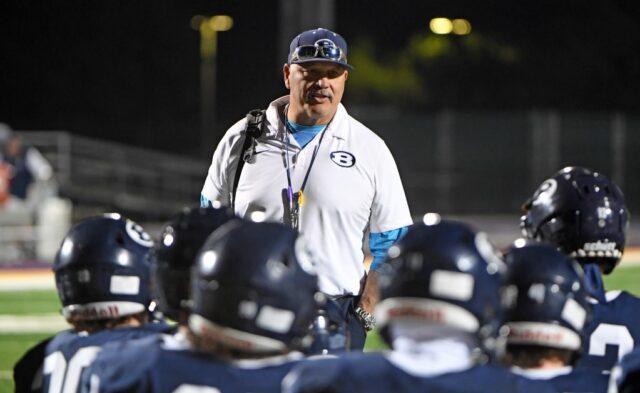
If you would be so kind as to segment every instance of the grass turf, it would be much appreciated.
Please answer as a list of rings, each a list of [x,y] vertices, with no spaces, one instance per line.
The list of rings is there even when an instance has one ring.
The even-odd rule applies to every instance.
[[[0,315],[28,315],[54,313],[60,312],[61,304],[55,290],[27,290],[23,291],[0,291]]]

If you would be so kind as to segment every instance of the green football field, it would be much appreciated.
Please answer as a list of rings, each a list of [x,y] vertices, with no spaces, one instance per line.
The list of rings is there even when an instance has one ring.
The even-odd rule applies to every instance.
[[[42,339],[51,335],[65,326],[63,319],[59,314],[60,307],[55,290],[38,290],[34,291],[0,291],[0,393],[13,392],[12,370],[15,363],[26,350]],[[612,275],[605,277],[605,285],[608,290],[624,289],[640,296],[640,266],[618,268]],[[377,334],[371,334],[367,341],[366,350],[380,350],[386,347]]]

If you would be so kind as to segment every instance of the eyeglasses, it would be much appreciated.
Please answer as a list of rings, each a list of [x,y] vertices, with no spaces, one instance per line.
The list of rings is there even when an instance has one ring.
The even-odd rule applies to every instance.
[[[327,59],[343,63],[347,63],[346,56],[343,51],[332,42],[330,41],[320,41],[313,45],[305,45],[297,47],[291,55],[291,62],[313,59]]]

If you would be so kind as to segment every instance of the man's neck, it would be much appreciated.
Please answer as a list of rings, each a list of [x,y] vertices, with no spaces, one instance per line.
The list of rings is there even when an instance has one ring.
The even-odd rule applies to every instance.
[[[548,357],[550,358],[545,358],[540,360],[539,367],[537,368],[542,369],[557,369],[562,368],[567,366],[562,360],[556,357]]]

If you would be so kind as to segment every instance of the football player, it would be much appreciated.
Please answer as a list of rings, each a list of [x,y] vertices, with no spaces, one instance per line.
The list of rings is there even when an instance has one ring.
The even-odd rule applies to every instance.
[[[640,348],[636,348],[631,352],[624,356],[622,360],[614,368],[611,374],[610,383],[608,393],[635,393],[640,391]]]
[[[301,363],[286,377],[283,386],[285,392],[478,392],[539,392],[556,391],[545,382],[533,381],[513,373],[503,367],[489,363],[500,347],[501,288],[505,267],[484,234],[475,231],[465,224],[452,221],[439,221],[430,216],[427,224],[417,224],[411,227],[405,237],[389,249],[387,259],[381,270],[380,280],[381,300],[376,309],[376,314],[383,338],[393,350],[386,353],[348,354],[336,359],[323,359]]]
[[[608,377],[586,368],[575,369],[572,367],[580,356],[583,328],[590,318],[591,308],[583,281],[583,272],[577,262],[549,245],[534,241],[519,239],[507,252],[504,258],[508,268],[505,294],[508,299],[505,311],[505,322],[509,329],[505,361],[517,373],[533,379],[547,380],[562,392],[605,392],[608,384]]]
[[[583,355],[575,367],[588,367],[608,375],[613,366],[627,353],[640,343],[640,327],[635,316],[640,313],[640,299],[624,291],[605,292],[601,274],[610,274],[620,261],[624,250],[629,216],[623,194],[617,186],[602,174],[582,167],[566,167],[541,184],[530,199],[523,206],[525,213],[521,220],[522,232],[529,238],[548,242],[580,263],[585,273],[585,284],[593,303],[593,316],[585,328],[585,339],[583,343]]]
[[[150,252],[151,270],[154,296],[158,303],[158,309],[166,317],[177,322],[177,327],[174,337],[166,337],[158,336],[145,341],[151,346],[161,345],[165,340],[184,341],[188,327],[190,281],[191,269],[195,262],[197,253],[211,233],[230,220],[239,219],[227,209],[216,207],[201,208],[197,207],[185,209],[173,217],[162,227],[159,240],[154,244]],[[95,364],[105,364],[100,359],[105,356],[109,358],[111,352],[119,353],[122,349],[118,342],[110,345],[105,345],[102,352],[96,357]],[[135,344],[134,339],[121,346],[126,347]],[[118,362],[117,357],[109,361],[113,363]],[[113,384],[118,382],[109,381]]]
[[[240,218],[231,213],[229,209],[217,207],[197,208],[184,209],[165,224],[161,230],[160,239],[152,248],[150,255],[153,287],[159,310],[167,317],[178,322],[179,330],[183,332],[187,325],[189,305],[190,278],[191,270],[194,265],[196,256],[210,234],[228,221]]]
[[[164,336],[161,345],[154,345],[150,337],[104,352],[88,370],[85,388],[87,392],[219,392],[279,392],[282,379],[290,369],[304,355],[294,350],[303,348],[309,344],[309,329],[323,296],[319,294],[313,260],[302,237],[294,230],[281,224],[235,220],[225,224],[210,235],[197,255],[191,278],[191,301],[186,336]]]
[[[49,339],[46,345],[38,345],[17,364],[14,373],[17,391],[40,391],[54,393],[78,391],[82,371],[94,358],[104,343],[132,338],[169,330],[169,326],[163,323],[150,323],[152,303],[150,288],[148,254],[152,241],[148,234],[136,223],[118,214],[108,214],[88,218],[73,226],[63,240],[55,258],[53,268],[58,294],[63,306],[62,313],[72,328]]]

